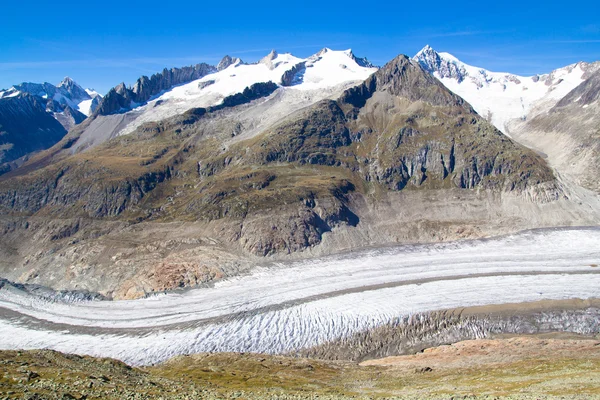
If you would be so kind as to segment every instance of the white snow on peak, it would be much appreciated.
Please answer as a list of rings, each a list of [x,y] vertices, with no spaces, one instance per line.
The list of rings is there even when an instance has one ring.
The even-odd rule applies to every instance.
[[[421,66],[436,77],[450,90],[467,100],[480,115],[487,119],[502,132],[508,134],[508,123],[515,119],[525,120],[548,110],[553,106],[563,97],[582,82],[585,72],[591,68],[596,68],[593,64],[579,63],[560,68],[548,74],[531,76],[527,77],[501,72],[492,72],[485,69],[465,64],[451,54],[444,52],[436,52],[430,46],[426,46],[413,57]]]
[[[13,87],[9,89],[4,91],[0,91],[0,99],[14,97],[18,96],[21,92],[15,88]]]
[[[295,88],[303,90],[317,89],[325,87],[337,85],[344,82],[351,81],[362,81],[369,77],[377,69],[363,67],[357,64],[351,50],[339,51],[333,51],[326,48],[324,50],[306,60],[305,66],[306,68],[301,81]]]
[[[77,110],[87,116],[90,116],[94,112],[98,105],[99,101],[94,102],[94,99],[98,97],[100,101],[103,96],[101,95],[93,89],[86,88],[85,91],[90,97],[90,99],[80,101],[77,105]]]
[[[442,52],[438,53],[442,58],[452,62],[459,63],[465,66],[467,66],[467,65],[461,62],[455,57],[451,54],[446,52]]]
[[[362,82],[377,69],[364,67],[357,64],[350,50],[336,51],[325,48],[316,54],[305,59],[299,58],[287,53],[280,54],[273,51],[258,63],[246,64],[237,59],[235,63],[220,71],[207,75],[202,78],[174,88],[151,100],[147,103],[130,111],[138,116],[118,134],[127,134],[133,132],[137,127],[146,122],[159,121],[182,113],[192,108],[213,106],[221,103],[225,97],[241,92],[247,87],[260,82],[273,82],[281,86],[280,90],[311,91],[318,89],[329,89],[347,82]],[[284,83],[284,74],[295,72],[293,79],[287,79],[291,82]],[[313,96],[315,103],[324,97]],[[302,105],[306,107],[306,102],[302,100]],[[323,90],[329,95],[329,91]]]
[[[80,102],[77,106],[77,110],[87,116],[89,116],[93,111],[91,106],[92,106],[93,99],[88,99],[90,100],[84,100]]]

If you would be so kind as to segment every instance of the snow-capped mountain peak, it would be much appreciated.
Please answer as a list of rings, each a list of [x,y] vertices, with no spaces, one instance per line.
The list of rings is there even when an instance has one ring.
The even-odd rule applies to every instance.
[[[67,76],[56,86],[59,91],[59,96],[63,96],[65,98],[64,102],[67,103],[75,109],[79,109],[79,105],[82,101],[91,100],[91,96],[79,85],[72,79]],[[79,111],[84,113],[86,116],[90,114],[85,112]],[[57,99],[57,101],[61,102],[61,99]]]
[[[77,85],[73,79],[67,76],[56,86],[59,87],[65,87],[65,88]]]
[[[351,50],[339,51],[324,48],[317,53],[307,58],[300,58],[288,53],[281,53],[273,50],[259,61],[251,64],[242,62],[239,58],[225,56],[214,71],[200,78],[178,86],[166,91],[133,109],[131,114],[137,117],[119,133],[124,134],[131,132],[144,122],[156,121],[179,114],[191,108],[216,106],[220,104],[225,98],[241,92],[255,84],[271,82],[279,87],[278,93],[289,92],[289,99],[304,106],[342,91],[350,85],[364,80],[376,70],[367,60],[355,57]],[[289,103],[289,107],[300,106]]]
[[[278,57],[278,53],[273,49],[268,55],[262,58],[259,62],[260,63],[266,65],[271,69],[273,68],[273,60],[274,60]]]
[[[438,52],[427,45],[413,57],[423,68],[437,78],[449,89],[462,97],[470,103],[479,114],[486,118],[500,130],[509,135],[508,122],[517,119],[523,120],[547,111],[569,92],[581,83],[587,73],[598,68],[598,64],[577,63],[555,70],[548,74],[525,77],[513,74],[500,72],[493,72],[464,63],[450,53]]]
[[[449,53],[438,53],[428,45],[427,45],[413,57],[413,60],[417,61],[425,70],[433,74],[438,78],[449,78],[457,80],[459,83],[463,81],[468,74],[466,65],[461,62]]]
[[[232,65],[235,65],[233,66],[244,64],[242,60],[241,59],[236,57],[232,57],[226,54],[217,66],[217,70],[220,71],[226,69]]]
[[[10,89],[0,92],[0,99],[4,99],[16,97],[20,95],[31,95],[46,103],[46,111],[51,113],[67,130],[87,117],[96,109],[102,97],[95,91],[88,92],[69,77],[65,77],[57,86],[47,82],[43,83],[38,83],[24,82],[20,84],[12,86]]]

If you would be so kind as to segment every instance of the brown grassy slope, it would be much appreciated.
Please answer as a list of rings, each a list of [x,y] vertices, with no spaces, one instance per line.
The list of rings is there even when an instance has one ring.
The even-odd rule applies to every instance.
[[[468,341],[426,350],[420,354],[371,361],[368,366],[345,362],[330,362],[254,354],[217,353],[178,357],[156,367],[132,368],[113,360],[65,355],[49,351],[0,351],[0,394],[13,398],[64,398],[111,399],[134,398],[142,399],[241,398],[255,399],[266,398],[296,399],[303,398],[402,398],[437,399],[467,396],[471,398],[600,398],[600,341],[591,340],[521,337],[513,339]]]

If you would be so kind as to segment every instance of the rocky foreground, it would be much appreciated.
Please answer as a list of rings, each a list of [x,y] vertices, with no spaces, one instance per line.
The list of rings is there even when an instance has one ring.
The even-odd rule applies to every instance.
[[[361,364],[339,361],[324,361],[247,353],[207,353],[175,358],[163,364],[144,368],[134,368],[113,359],[83,357],[44,350],[0,352],[0,398],[52,399],[187,399],[248,398],[300,399],[307,398],[335,399],[342,398],[517,398],[522,399],[559,398],[600,398],[600,339],[553,334],[549,335],[466,341],[425,350],[419,354],[367,361]]]

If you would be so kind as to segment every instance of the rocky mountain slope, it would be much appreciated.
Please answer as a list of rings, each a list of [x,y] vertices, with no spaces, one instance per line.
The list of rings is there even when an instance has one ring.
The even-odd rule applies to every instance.
[[[158,96],[136,110],[89,119],[71,131],[61,142],[0,181],[2,275],[12,280],[62,288],[76,287],[123,297],[132,282],[148,282],[137,293],[198,284],[240,271],[248,260],[258,256],[288,257],[325,253],[353,247],[394,242],[434,241],[501,233],[529,227],[592,223],[598,220],[597,210],[563,187],[541,157],[510,140],[481,117],[463,99],[454,94],[411,59],[401,55],[370,76],[374,70],[348,52],[326,51],[298,63],[289,55],[270,54],[258,64],[244,65],[238,60],[228,60],[221,70]],[[106,135],[91,146],[82,146],[82,140],[93,140],[103,123],[109,132],[116,132],[107,117],[137,118],[188,95],[209,103],[177,114],[157,122],[144,122],[127,135]],[[196,96],[199,91],[206,94],[215,89],[215,96]],[[333,86],[319,78],[330,76]]]
[[[543,155],[554,169],[568,181],[598,193],[600,189],[598,179],[600,152],[598,145],[600,122],[598,118],[598,106],[600,62],[590,63],[581,62],[558,69],[548,74],[524,77],[511,74],[491,72],[481,68],[469,66],[447,53],[438,53],[427,45],[413,58],[447,87],[470,102],[478,112],[489,120],[500,130]]]
[[[59,85],[55,86],[49,83],[38,84],[34,83],[23,83],[0,92],[0,173],[4,173],[20,166],[32,153],[49,148],[62,139],[69,129],[80,123],[98,106],[101,96],[92,90],[85,90],[71,79],[67,77]]]
[[[485,69],[465,64],[449,53],[439,53],[429,46],[426,46],[413,57],[426,70],[437,78],[452,91],[466,99],[478,113],[503,132],[510,135],[507,124],[514,119],[528,120],[551,109],[556,103],[600,68],[600,62],[592,63],[581,62],[557,69],[547,74],[525,77],[507,73],[492,72]]]
[[[4,173],[21,165],[28,155],[34,152],[46,149],[52,146],[63,138],[67,131],[61,123],[48,112],[46,102],[35,96],[25,93],[6,99],[0,99],[0,173]]]
[[[511,135],[524,144],[547,155],[548,160],[552,166],[561,173],[578,184],[597,193],[600,193],[600,126],[600,70],[591,75],[554,105],[549,111],[542,113],[524,121],[515,120],[508,124]]]

